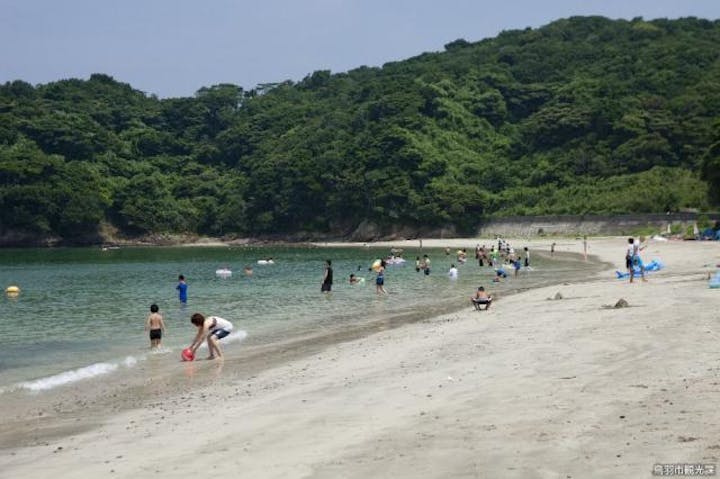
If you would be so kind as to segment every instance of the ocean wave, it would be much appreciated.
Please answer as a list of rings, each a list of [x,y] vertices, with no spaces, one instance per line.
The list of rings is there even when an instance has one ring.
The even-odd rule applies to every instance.
[[[247,336],[247,332],[243,330],[240,330],[233,332],[222,340],[226,343],[240,342],[240,341],[244,340]]]
[[[137,365],[139,361],[145,360],[148,355],[143,355],[139,357],[133,356],[128,356],[123,359],[116,362],[101,362],[30,381],[27,381],[16,384],[12,389],[23,389],[34,392],[46,391],[58,387],[112,373],[118,370],[120,367],[131,368]],[[243,330],[239,330],[233,332],[222,340],[223,344],[237,343],[243,341],[247,336],[247,332]],[[173,351],[173,348],[161,348],[148,354],[165,354]],[[0,395],[8,390],[0,388]],[[207,347],[204,341],[201,347]]]
[[[98,363],[72,370],[62,372],[54,375],[33,380],[19,383],[18,388],[25,389],[34,392],[46,391],[57,387],[92,378],[112,373],[122,366],[129,368],[133,367],[145,357],[138,358],[133,356],[128,356],[121,361],[116,363],[104,362]]]
[[[220,341],[220,344],[227,344],[241,342],[247,337],[248,333],[243,330],[237,330],[239,331],[234,331]],[[200,349],[204,349],[207,348],[207,341],[202,341],[204,342],[200,345]]]

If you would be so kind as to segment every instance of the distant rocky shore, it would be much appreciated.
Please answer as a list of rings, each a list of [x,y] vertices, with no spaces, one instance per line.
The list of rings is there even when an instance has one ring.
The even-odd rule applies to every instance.
[[[134,236],[126,235],[110,225],[104,225],[99,232],[68,238],[41,235],[19,230],[5,230],[0,227],[0,247],[115,246],[210,246],[258,244],[297,244],[330,241],[368,242],[428,238],[472,237],[477,236],[492,237],[497,235],[512,237],[573,236],[577,235],[608,236],[636,234],[641,230],[663,233],[672,230],[681,232],[701,223],[720,221],[720,213],[681,212],[662,214],[609,215],[570,215],[493,218],[480,221],[475,229],[464,232],[453,226],[439,227],[421,227],[396,224],[382,225],[365,220],[353,229],[324,232],[302,231],[284,234],[269,234],[247,237],[237,235],[215,236],[175,233],[158,233]]]

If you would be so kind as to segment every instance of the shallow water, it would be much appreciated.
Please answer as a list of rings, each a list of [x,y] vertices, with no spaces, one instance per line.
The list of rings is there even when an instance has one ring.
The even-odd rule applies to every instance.
[[[450,280],[445,273],[456,259],[439,250],[424,250],[432,260],[433,272],[428,276],[415,272],[414,259],[420,250],[405,251],[408,262],[403,266],[388,266],[385,283],[389,296],[379,297],[375,294],[374,275],[367,269],[375,258],[386,255],[386,249],[356,248],[257,247],[167,248],[152,247],[103,250],[99,248],[0,250],[0,286],[18,285],[23,292],[16,298],[3,297],[0,306],[0,390],[43,391],[95,377],[102,377],[133,368],[146,360],[176,362],[180,350],[192,341],[195,330],[188,321],[194,311],[223,317],[235,323],[234,335],[224,340],[227,355],[243,347],[275,343],[310,334],[321,334],[393,317],[413,314],[428,317],[468,303],[467,298],[480,283],[495,291],[522,289],[584,274],[584,264],[556,258],[551,261],[538,255],[533,256],[534,271],[526,271],[498,286],[490,283],[495,271],[487,267],[481,268],[472,260],[461,266],[458,281]],[[169,329],[163,340],[164,354],[151,356],[144,324],[151,303],[157,303]],[[325,258],[332,259],[336,279],[331,295],[319,292]],[[180,305],[175,288],[178,274],[185,274],[188,284],[188,305]],[[347,281],[350,272],[367,279],[364,284],[351,286]],[[226,265],[234,272],[230,278],[218,278],[214,271]],[[259,265],[256,260],[273,256],[275,265]],[[253,276],[243,274],[243,265],[252,265]]]

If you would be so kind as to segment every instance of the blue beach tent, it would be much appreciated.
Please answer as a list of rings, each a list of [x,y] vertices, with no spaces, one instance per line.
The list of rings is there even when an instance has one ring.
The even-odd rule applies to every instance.
[[[653,272],[658,271],[664,268],[664,264],[659,258],[654,258],[652,261],[644,265],[645,273]],[[629,277],[631,275],[626,271],[622,272],[616,269],[616,274],[618,279],[624,279]],[[634,265],[634,276],[641,276],[642,271],[639,265]]]

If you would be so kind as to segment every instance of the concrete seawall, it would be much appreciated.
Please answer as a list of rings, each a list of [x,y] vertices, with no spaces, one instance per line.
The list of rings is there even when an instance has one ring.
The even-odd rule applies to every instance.
[[[479,225],[477,236],[492,236],[496,235],[522,237],[527,236],[588,234],[589,235],[628,235],[642,228],[651,227],[662,233],[670,228],[684,233],[688,227],[692,227],[699,219],[709,219],[713,224],[720,219],[720,213],[708,214],[686,213],[672,213],[668,214],[647,214],[606,216],[598,215],[563,215],[536,217],[520,216],[486,220]]]

